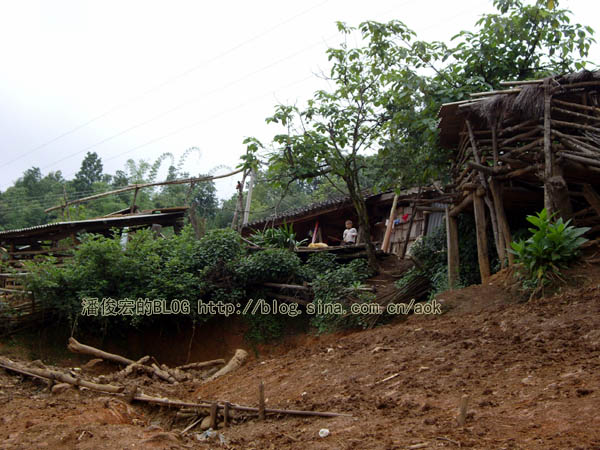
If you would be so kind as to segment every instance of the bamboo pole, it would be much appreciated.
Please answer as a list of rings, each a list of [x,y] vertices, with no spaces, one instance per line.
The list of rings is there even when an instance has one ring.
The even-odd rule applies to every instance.
[[[398,199],[399,198],[398,194],[395,194],[393,200],[385,233],[382,245],[382,250],[387,253],[389,252],[389,248],[391,238],[391,234],[393,227],[393,223],[395,219],[396,212]]]
[[[163,185],[167,185],[188,184],[194,182],[212,181],[212,180],[229,177],[242,172],[243,168],[226,174],[221,175],[177,180],[173,180],[158,182],[132,185],[118,189],[94,195],[71,201],[70,201],[65,205],[54,206],[43,211],[47,213],[67,206],[81,203],[111,195],[129,191],[131,190]]]

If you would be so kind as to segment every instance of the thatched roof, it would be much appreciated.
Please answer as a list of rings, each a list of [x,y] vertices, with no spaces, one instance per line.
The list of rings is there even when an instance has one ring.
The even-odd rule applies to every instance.
[[[584,71],[536,80],[509,82],[501,83],[511,88],[501,91],[482,92],[471,94],[472,99],[442,105],[439,112],[440,121],[439,125],[441,145],[446,148],[454,148],[458,145],[459,135],[467,118],[475,122],[484,122],[487,127],[491,127],[508,118],[513,118],[521,120],[538,119],[543,118],[544,104],[544,90],[543,85],[547,80],[555,89],[555,96],[567,95],[570,87],[577,87],[583,83],[600,82],[600,71]]]

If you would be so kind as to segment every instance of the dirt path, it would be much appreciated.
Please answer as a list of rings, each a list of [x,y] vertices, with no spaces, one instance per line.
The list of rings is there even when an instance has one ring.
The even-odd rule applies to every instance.
[[[443,316],[411,316],[408,320],[369,331],[310,338],[281,356],[253,359],[241,370],[202,386],[187,384],[165,389],[149,379],[147,389],[162,389],[162,394],[189,400],[197,398],[226,400],[255,405],[259,379],[265,382],[267,406],[348,412],[352,418],[312,418],[272,417],[263,422],[252,420],[221,431],[228,441],[228,449],[302,449],[511,448],[535,449],[540,448],[600,448],[600,300],[599,269],[585,270],[586,284],[546,299],[516,304],[501,286],[501,277],[494,278],[492,285],[472,287],[439,297],[453,308]],[[167,423],[174,414],[125,403],[87,391],[70,390],[53,396],[40,384],[0,372],[0,449],[59,448],[105,449],[112,448],[219,448],[218,444],[197,442],[193,433],[181,438],[168,428],[181,429],[190,421]],[[457,407],[463,393],[470,397],[466,427],[456,426]],[[321,428],[329,429],[330,435],[322,439],[318,434]]]

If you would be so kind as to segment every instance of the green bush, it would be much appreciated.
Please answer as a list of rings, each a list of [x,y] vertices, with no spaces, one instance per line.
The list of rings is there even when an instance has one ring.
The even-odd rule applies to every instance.
[[[292,250],[304,244],[309,240],[305,239],[298,241],[296,238],[296,234],[293,230],[293,224],[289,224],[284,223],[283,225],[277,228],[268,228],[262,231],[256,231],[250,236],[250,240],[257,245],[268,248],[283,248]]]
[[[301,269],[301,275],[304,280],[311,282],[315,280],[318,276],[339,268],[340,264],[338,263],[334,254],[329,252],[318,252],[310,255]]]
[[[289,250],[272,248],[257,252],[243,258],[238,262],[235,263],[236,279],[243,284],[259,284],[267,281],[278,282],[291,282],[297,277],[300,269],[301,261],[297,255]]]
[[[420,266],[414,269],[415,273],[406,273],[406,280],[400,279],[399,284],[407,283],[417,274],[426,276],[430,280],[432,288],[431,296],[448,289],[447,264],[447,243],[446,230],[444,226],[440,226],[414,244],[411,250],[413,257],[418,261]],[[467,286],[480,283],[479,269],[477,255],[477,246],[474,219],[469,216],[463,215],[458,218],[459,250],[460,268],[458,286]],[[490,254],[494,254],[495,250],[490,249]],[[491,246],[494,240],[489,239]]]
[[[318,276],[312,283],[314,294],[314,305],[323,304],[340,303],[347,312],[351,304],[356,302],[365,303],[374,301],[374,294],[357,289],[363,287],[362,283],[372,275],[366,260],[356,259],[350,263],[324,273]],[[348,314],[321,313],[318,312],[311,317],[311,324],[319,333],[330,332],[341,329],[366,327],[368,316],[346,313]]]
[[[523,279],[523,285],[526,290],[533,290],[531,296],[535,295],[555,277],[560,278],[560,268],[565,267],[579,256],[581,245],[588,240],[581,236],[588,231],[589,227],[582,227],[578,228],[570,225],[570,220],[565,221],[561,218],[553,222],[554,215],[549,215],[545,208],[534,216],[530,215],[526,218],[535,228],[529,228],[531,235],[528,239],[510,243],[512,247],[511,251],[516,257],[516,261],[520,269],[518,273]]]

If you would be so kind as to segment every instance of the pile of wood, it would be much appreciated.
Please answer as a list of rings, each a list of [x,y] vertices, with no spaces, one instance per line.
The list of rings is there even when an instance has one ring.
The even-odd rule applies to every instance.
[[[584,71],[566,76],[528,81],[506,82],[507,90],[475,93],[470,100],[444,105],[440,111],[442,136],[451,135],[453,126],[459,132],[452,172],[454,190],[458,197],[455,203],[446,211],[449,255],[449,277],[452,284],[456,283],[458,267],[458,237],[456,216],[467,209],[473,209],[477,229],[478,255],[481,277],[484,282],[490,275],[486,225],[491,223],[496,251],[502,264],[512,264],[512,254],[507,251],[512,239],[506,211],[507,206],[518,210],[517,202],[529,198],[534,199],[532,206],[541,203],[551,213],[555,212],[566,219],[574,218],[576,224],[592,226],[594,231],[600,230],[600,197],[596,192],[600,183],[600,73]],[[511,192],[511,199],[507,200],[505,194]],[[544,201],[535,203],[536,198]]]
[[[258,391],[258,407],[241,405],[227,401],[205,401],[201,400],[193,402],[144,394],[137,383],[129,384],[107,382],[108,377],[88,378],[80,371],[61,371],[49,368],[39,361],[34,362],[26,365],[14,362],[7,358],[0,358],[0,366],[9,372],[30,377],[47,382],[53,393],[61,392],[67,387],[75,386],[79,389],[86,389],[116,396],[130,403],[137,402],[171,408],[176,410],[175,418],[191,418],[192,422],[180,432],[185,433],[203,422],[207,424],[202,428],[216,429],[220,421],[225,426],[232,424],[232,411],[247,414],[242,418],[246,420],[253,416],[263,420],[267,414],[327,417],[350,416],[346,414],[330,412],[294,410],[265,407],[264,384],[260,381]],[[196,382],[197,380],[189,375],[188,371],[210,371],[210,375],[204,377],[203,382],[208,382],[240,368],[248,356],[244,350],[238,349],[227,365],[223,359],[192,363],[172,368],[151,361],[152,357],[146,356],[136,361],[83,344],[71,338],[68,345],[69,350],[92,356],[99,360],[114,362],[125,367],[111,377],[113,381],[138,374],[146,374],[164,382],[172,384],[189,381]]]

